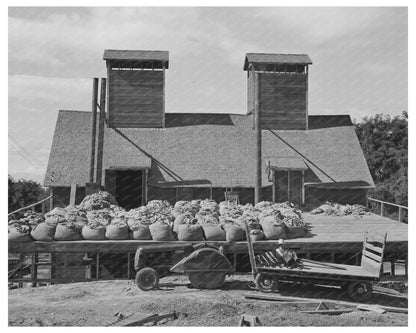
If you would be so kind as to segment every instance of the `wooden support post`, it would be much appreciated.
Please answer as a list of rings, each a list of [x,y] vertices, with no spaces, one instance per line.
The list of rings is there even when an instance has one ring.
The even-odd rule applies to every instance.
[[[399,217],[399,222],[402,222],[403,218],[402,217],[402,207],[399,207],[399,215],[398,219]]]
[[[305,180],[305,172],[306,171],[302,170],[302,176],[301,183],[302,181],[301,188],[301,202],[302,206],[305,205],[305,188],[304,184]]]
[[[103,164],[104,135],[105,115],[106,92],[106,79],[101,77],[101,85],[100,106],[99,119],[98,140],[97,163],[96,182],[100,185],[102,184]]]
[[[97,253],[96,256],[96,280],[100,279],[99,278],[99,272],[100,264],[99,253]]]
[[[256,163],[255,172],[255,204],[259,203],[262,199],[261,200],[262,180],[262,143],[261,108],[261,81],[260,74],[253,71],[255,83],[255,100],[254,121],[256,137],[255,150],[256,154],[255,159]]]
[[[92,279],[91,278],[91,264],[88,264],[86,267],[85,274],[85,278],[88,280]],[[87,259],[88,257],[88,253],[85,253],[84,255]]]
[[[381,210],[380,215],[383,216],[384,216],[384,204],[385,203],[381,202],[381,209],[380,207]]]
[[[391,268],[390,266],[391,275],[394,276],[395,276],[395,260],[393,256],[390,260],[390,264]]]
[[[50,191],[51,198],[50,196],[49,206],[50,204],[49,210],[52,210],[53,208],[53,189],[51,186]]]
[[[38,254],[36,253],[32,253],[31,260],[31,282],[33,283],[33,287],[36,287],[37,274],[37,270]]]
[[[276,174],[274,170],[271,172],[273,172],[272,179],[273,179],[272,192],[272,202],[275,203],[276,201],[276,179],[275,174]]]
[[[90,167],[89,182],[92,183],[94,182],[95,159],[96,140],[97,118],[97,114],[98,92],[98,78],[94,78],[93,81],[92,102],[92,106],[91,110],[92,114],[91,129],[91,136],[90,159]]]
[[[127,254],[127,279],[130,280],[130,276],[131,262],[131,254],[129,251]]]
[[[408,277],[408,255],[406,252],[405,257],[405,276]]]
[[[70,198],[69,205],[74,206],[76,201],[76,194],[77,184],[71,184],[70,193]]]

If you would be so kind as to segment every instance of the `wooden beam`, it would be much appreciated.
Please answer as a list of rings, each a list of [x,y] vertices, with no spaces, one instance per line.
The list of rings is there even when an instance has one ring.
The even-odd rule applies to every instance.
[[[251,294],[247,293],[243,293],[243,296],[247,299],[253,299],[269,301],[289,301],[291,302],[296,301],[300,301],[304,302],[308,301],[314,301],[319,304],[323,299],[306,298],[300,297],[295,297],[275,295],[267,295],[260,293],[253,293]],[[325,303],[333,303],[339,305],[350,306],[354,307],[361,306],[364,304],[359,303],[342,301],[325,299]],[[407,313],[409,309],[405,308],[396,307],[377,305],[388,312]]]
[[[106,79],[101,77],[101,84],[100,107],[99,126],[98,137],[98,141],[97,162],[96,183],[100,185],[102,184],[103,164],[103,159],[104,137],[105,114],[106,92]]]
[[[255,84],[255,101],[254,120],[256,140],[255,145],[255,159],[256,163],[255,172],[255,204],[259,203],[262,199],[261,200],[262,180],[262,139],[261,116],[261,78],[259,73],[255,73],[255,78],[254,76]]]
[[[89,178],[90,184],[94,182],[95,160],[96,137],[97,119],[97,110],[98,88],[98,78],[94,78],[93,81],[92,104],[91,113],[92,111],[91,132],[91,136],[90,159],[90,171]]]

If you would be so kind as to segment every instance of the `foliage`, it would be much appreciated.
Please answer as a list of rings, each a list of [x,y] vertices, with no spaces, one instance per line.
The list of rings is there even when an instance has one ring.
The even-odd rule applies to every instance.
[[[36,202],[44,198],[48,195],[46,190],[38,183],[32,180],[28,180],[20,179],[16,181],[9,174],[8,179],[8,211],[9,213],[23,207],[27,206]],[[41,207],[39,205],[35,210],[40,211]]]
[[[370,196],[382,200],[408,206],[408,116],[407,112],[403,111],[402,115],[392,118],[387,115],[378,114],[373,117],[365,117],[360,123],[354,122],[355,129],[369,167],[372,176],[376,185],[376,189],[371,191]]]

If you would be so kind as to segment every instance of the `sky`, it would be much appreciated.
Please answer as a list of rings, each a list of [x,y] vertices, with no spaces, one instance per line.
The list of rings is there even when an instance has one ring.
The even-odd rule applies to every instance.
[[[309,114],[347,114],[357,120],[380,113],[396,116],[408,109],[408,48],[407,7],[208,7],[202,8],[192,7],[160,8],[62,7],[10,7],[8,26],[8,129],[9,139],[8,160],[9,174],[16,178],[25,178],[43,182],[59,109],[89,111],[91,106],[92,77],[106,77],[105,63],[102,59],[104,49],[168,50],[170,55],[169,68],[166,73],[166,112],[231,113],[247,113],[247,81],[243,66],[245,54],[249,52],[280,53],[307,53],[313,61],[309,73]]]

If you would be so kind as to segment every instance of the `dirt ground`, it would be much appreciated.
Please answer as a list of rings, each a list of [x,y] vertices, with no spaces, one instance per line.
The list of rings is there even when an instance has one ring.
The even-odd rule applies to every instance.
[[[298,311],[314,309],[317,304],[283,304],[266,301],[244,299],[243,293],[256,292],[250,288],[252,276],[236,276],[228,277],[222,290],[199,290],[191,287],[186,276],[171,276],[160,280],[160,290],[144,292],[138,289],[133,281],[117,280],[56,285],[34,288],[26,287],[9,291],[9,326],[107,326],[115,322],[115,326],[123,326],[123,321],[116,322],[120,315],[132,318],[144,317],[155,314],[161,315],[177,311],[179,319],[173,320],[164,320],[156,324],[160,326],[237,326],[242,313],[257,316],[263,326],[408,326],[408,315],[400,313],[380,313],[356,311],[339,315],[302,314]],[[285,296],[309,297],[314,298],[348,300],[339,294],[339,290],[326,287],[304,287],[297,285],[287,285],[280,288],[279,293]],[[407,299],[390,295],[375,293],[371,303],[390,306],[407,307]]]

